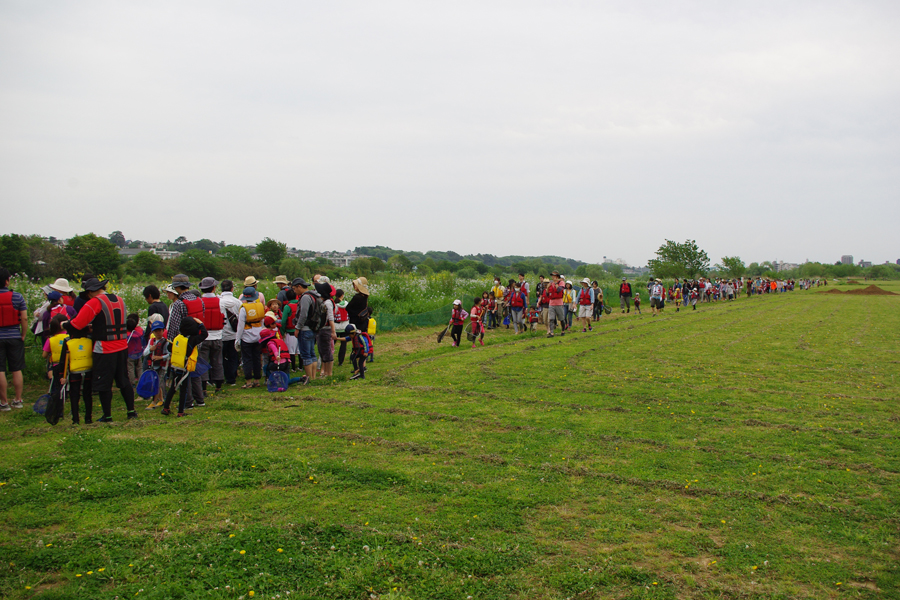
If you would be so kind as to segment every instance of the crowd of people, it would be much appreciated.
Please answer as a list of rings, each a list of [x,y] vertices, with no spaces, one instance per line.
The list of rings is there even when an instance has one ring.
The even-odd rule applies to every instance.
[[[300,276],[289,282],[285,276],[276,277],[277,297],[266,300],[254,276],[247,277],[236,295],[234,281],[205,277],[195,287],[185,274],[176,275],[163,290],[152,284],[142,290],[147,304],[146,320],[137,312],[129,312],[122,298],[107,291],[107,282],[87,273],[82,280],[79,294],[62,278],[43,288],[46,300],[35,312],[33,325],[29,329],[27,306],[22,294],[8,289],[10,273],[0,267],[0,359],[11,375],[15,396],[8,402],[6,370],[0,371],[0,412],[23,407],[22,393],[26,335],[30,330],[41,343],[50,382],[49,401],[44,414],[54,424],[63,416],[64,404],[68,401],[73,424],[80,424],[83,404],[84,423],[93,423],[93,395],[99,398],[102,414],[98,422],[112,421],[113,382],[122,395],[128,420],[136,417],[135,391],[147,390],[148,409],[160,408],[163,415],[174,413],[173,400],[178,395],[177,416],[184,416],[189,408],[205,406],[206,398],[227,386],[236,386],[239,367],[243,369],[245,389],[259,387],[264,376],[283,372],[281,389],[291,384],[305,385],[316,378],[332,376],[336,354],[339,368],[349,355],[353,370],[349,379],[365,379],[367,364],[374,359],[374,324],[368,302],[369,290],[365,276],[352,281],[353,297],[346,301],[344,291],[334,287],[326,276],[315,275],[310,283]],[[160,299],[164,293],[170,304]]]
[[[353,296],[349,299],[324,276],[316,275],[312,279],[276,277],[277,296],[267,300],[251,275],[236,290],[235,282],[205,277],[195,287],[186,275],[176,275],[163,290],[152,284],[142,290],[147,304],[146,320],[137,312],[129,312],[122,297],[107,292],[107,282],[89,274],[82,277],[80,294],[62,277],[42,289],[47,300],[34,311],[31,328],[24,296],[8,288],[10,273],[0,267],[0,362],[10,373],[15,398],[9,402],[6,371],[0,371],[0,412],[23,407],[22,392],[26,334],[30,330],[41,342],[50,382],[48,421],[59,421],[67,399],[73,424],[80,423],[82,403],[85,424],[92,422],[94,394],[100,399],[101,422],[112,420],[113,383],[122,395],[129,419],[136,417],[135,388],[165,415],[204,406],[207,398],[227,386],[236,386],[239,369],[243,369],[243,388],[252,389],[281,372],[281,390],[291,384],[304,385],[317,378],[333,376],[335,364],[340,368],[349,354],[352,370],[350,379],[365,379],[367,364],[374,360],[374,324],[368,302],[369,290],[365,276],[352,281]],[[503,285],[499,276],[467,312],[459,299],[453,302],[448,326],[453,346],[461,346],[464,329],[473,347],[484,344],[485,332],[505,325],[518,335],[544,326],[548,338],[574,331],[591,332],[596,321],[613,310],[598,282],[585,277],[576,285],[555,270],[548,277],[540,275],[533,289],[523,272]],[[660,278],[651,278],[646,287],[653,317],[669,304],[677,310],[705,302],[732,301],[739,297],[784,292],[828,284],[824,281],[758,278],[702,278],[671,281],[667,287]],[[641,312],[641,296],[625,276],[618,288],[620,313]],[[172,406],[177,393],[177,409]]]

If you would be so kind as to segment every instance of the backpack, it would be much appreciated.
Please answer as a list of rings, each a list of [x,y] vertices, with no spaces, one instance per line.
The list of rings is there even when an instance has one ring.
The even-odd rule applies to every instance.
[[[156,396],[159,391],[159,378],[157,372],[153,370],[148,370],[143,372],[137,384],[136,390],[136,394],[142,398],[149,399]]]
[[[308,295],[313,301],[308,311],[307,318],[304,325],[314,332],[316,332],[323,327],[327,318],[327,311],[324,306],[324,300],[321,296],[317,296],[309,292],[307,292],[302,295]]]
[[[284,392],[288,387],[289,383],[289,377],[287,373],[277,370],[270,373],[267,380],[267,392]]]

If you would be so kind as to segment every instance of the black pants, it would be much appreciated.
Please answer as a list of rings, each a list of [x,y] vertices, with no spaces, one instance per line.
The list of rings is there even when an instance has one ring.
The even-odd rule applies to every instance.
[[[360,375],[360,378],[365,379],[366,363],[367,355],[360,350],[355,350],[351,352],[351,363],[353,367],[354,371],[359,371]]]
[[[463,328],[463,325],[453,325],[451,329],[451,338],[458,347],[461,343],[461,336]]]
[[[241,342],[241,352],[244,376],[248,380],[252,379],[257,380],[261,379],[261,350],[259,342],[251,343]]]
[[[69,374],[68,380],[69,384],[69,391],[68,395],[71,408],[72,423],[79,424],[79,396],[83,397],[85,412],[85,423],[92,422],[92,411],[93,405],[91,372],[85,373]]]
[[[199,379],[188,376],[182,371],[172,370],[173,378],[164,402],[163,408],[169,409],[177,387],[179,394],[179,405],[178,414],[184,413],[186,405],[192,401],[192,379]],[[179,385],[175,386],[182,377],[185,379]]]
[[[105,354],[93,352],[93,374],[92,383],[93,389],[98,394],[104,417],[111,418],[112,384],[114,380],[123,397],[128,412],[134,412],[134,391],[127,373],[127,350]]]
[[[338,361],[337,365],[340,366],[342,365],[345,359],[347,346],[347,341],[341,341],[338,353]]]
[[[226,383],[231,385],[236,383],[237,374],[240,363],[240,357],[238,351],[235,349],[233,340],[223,340],[222,352],[224,375]]]

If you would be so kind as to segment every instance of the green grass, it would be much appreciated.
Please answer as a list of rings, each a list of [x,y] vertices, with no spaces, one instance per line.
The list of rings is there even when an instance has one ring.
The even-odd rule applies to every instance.
[[[377,360],[364,383],[341,380],[278,393],[229,391],[182,420],[141,410],[140,421],[125,423],[121,399],[115,399],[114,425],[51,426],[27,410],[0,415],[0,556],[0,596],[11,598],[250,598],[371,598],[839,598],[898,598],[900,467],[898,421],[900,298],[791,293],[710,305],[688,312],[603,317],[595,332],[548,339],[538,334],[516,338],[505,329],[488,333],[486,348],[473,349],[434,344],[434,331],[419,330],[378,335]]]

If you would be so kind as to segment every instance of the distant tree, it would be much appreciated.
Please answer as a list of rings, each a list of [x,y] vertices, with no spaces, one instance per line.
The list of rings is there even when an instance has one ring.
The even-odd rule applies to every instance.
[[[238,263],[243,263],[248,264],[252,262],[252,255],[245,247],[234,245],[228,245],[221,248],[216,252],[216,256],[222,258]]]
[[[219,246],[217,243],[205,238],[200,240],[196,241],[191,244],[192,248],[209,252],[215,253],[219,250]]]
[[[179,237],[175,239],[174,243],[178,245],[183,245],[187,243],[188,241],[186,237],[184,236],[179,236]]]
[[[624,271],[622,265],[612,262],[605,262],[601,264],[605,271],[616,278],[620,278],[624,275]]]
[[[220,278],[222,274],[222,268],[221,261],[214,256],[201,250],[193,249],[186,251],[176,259],[176,263],[179,269],[184,273],[197,278],[211,276],[216,278]]]
[[[413,264],[405,255],[399,254],[395,254],[388,259],[387,264],[390,269],[399,273],[407,273],[411,271]]]
[[[132,258],[131,262],[135,270],[141,274],[154,275],[158,273],[162,264],[162,259],[156,254],[146,251],[141,251]]]
[[[108,237],[109,241],[116,245],[117,247],[121,248],[125,247],[127,242],[125,237],[122,232],[117,230],[111,233]]]
[[[17,234],[7,234],[0,237],[0,266],[7,268],[12,273],[27,273],[31,267],[28,248],[25,237]]]
[[[602,266],[600,265],[582,264],[576,269],[575,274],[576,277],[581,278],[587,277],[593,280],[599,280],[603,278],[605,274]]]
[[[296,258],[286,258],[278,264],[278,274],[282,274],[286,276],[289,281],[299,277],[309,277],[309,270],[306,264],[302,261]]]
[[[893,274],[893,269],[888,265],[882,264],[874,265],[867,269],[866,276],[871,279],[886,279]]]
[[[64,253],[85,269],[95,274],[107,274],[115,272],[121,261],[115,244],[104,238],[89,233],[81,236],[76,236],[68,240]]]
[[[267,237],[256,246],[256,251],[260,256],[263,262],[268,266],[277,266],[286,258],[287,254],[286,244],[274,240]]]
[[[746,270],[746,267],[740,257],[729,257],[727,256],[722,258],[722,262],[721,265],[717,265],[717,269],[725,273],[729,278],[738,278],[742,276]]]
[[[145,243],[144,241],[140,240],[133,240],[127,244],[127,248],[135,249],[144,247]]]
[[[764,269],[757,262],[753,262],[748,265],[747,270],[748,275],[755,277],[761,276]]]
[[[465,267],[457,271],[457,276],[464,279],[478,279],[478,272],[474,268],[470,267]]]
[[[705,251],[699,248],[694,240],[688,240],[683,243],[678,243],[667,239],[665,244],[661,245],[656,252],[657,258],[648,261],[648,266],[656,277],[670,278],[675,277],[697,277],[707,272],[710,267],[709,259]]]

